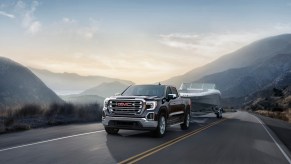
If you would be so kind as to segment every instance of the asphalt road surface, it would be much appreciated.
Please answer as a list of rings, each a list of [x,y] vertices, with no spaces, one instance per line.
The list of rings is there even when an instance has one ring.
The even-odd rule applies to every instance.
[[[8,134],[0,135],[0,164],[19,163],[101,163],[189,163],[214,163],[229,164],[241,163],[248,164],[252,163],[273,164],[291,164],[290,157],[290,153],[286,148],[268,128],[264,126],[258,118],[246,112],[239,111],[232,113],[225,113],[223,119],[217,119],[213,115],[209,115],[192,119],[191,128],[186,131],[180,130],[179,126],[168,128],[167,135],[163,138],[154,138],[151,133],[144,131],[137,131],[121,130],[118,135],[107,135],[101,124],[70,125],[66,126],[53,127],[42,129],[36,129],[28,131]]]

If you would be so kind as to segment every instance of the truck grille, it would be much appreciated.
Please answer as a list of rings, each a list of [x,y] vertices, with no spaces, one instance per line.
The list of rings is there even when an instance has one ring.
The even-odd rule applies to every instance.
[[[134,115],[139,114],[141,113],[143,109],[144,103],[142,100],[110,100],[108,105],[108,109],[111,111],[116,114],[127,115]]]

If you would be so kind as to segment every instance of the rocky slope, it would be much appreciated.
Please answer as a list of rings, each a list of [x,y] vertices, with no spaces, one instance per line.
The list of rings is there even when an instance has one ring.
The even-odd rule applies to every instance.
[[[63,101],[50,89],[36,76],[28,69],[20,64],[13,61],[4,57],[0,57],[0,108],[8,108],[17,107],[21,106],[25,104],[35,104],[48,105],[52,103],[63,103]]]
[[[251,66],[240,68],[227,70],[222,72],[209,75],[202,78],[197,81],[200,82],[204,82],[215,83],[217,88],[221,91],[224,98],[235,97],[243,97],[248,95],[275,85],[286,85],[286,80],[282,80],[291,70],[291,54],[279,54],[267,60],[264,60],[255,64]]]
[[[279,54],[291,54],[291,34],[284,34],[282,35],[274,36],[259,40],[248,45],[232,53],[227,54],[212,62],[201,67],[192,70],[182,75],[171,78],[161,83],[176,85],[176,86],[180,86],[181,82],[191,82],[200,79],[205,76],[216,73],[225,71],[230,69],[234,69],[246,67],[254,65],[259,62],[262,62],[271,58]],[[248,78],[244,80],[249,80]]]

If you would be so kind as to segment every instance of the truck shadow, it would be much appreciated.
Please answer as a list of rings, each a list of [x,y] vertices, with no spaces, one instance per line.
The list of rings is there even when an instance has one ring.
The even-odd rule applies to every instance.
[[[107,141],[106,142],[108,149],[112,156],[116,161],[120,161],[140,153],[169,141],[182,135],[188,133],[197,129],[212,122],[217,121],[217,118],[208,118],[204,117],[198,119],[207,119],[207,122],[200,123],[192,122],[190,124],[190,128],[187,130],[181,130],[180,126],[178,125],[170,127],[167,128],[167,132],[163,138],[157,138],[154,136],[152,132],[148,131],[126,130],[120,130],[118,134],[116,135],[108,135],[107,133],[106,137]]]
[[[196,135],[187,139],[187,144],[192,146],[185,146],[183,151],[194,151],[193,155],[198,162],[199,163],[212,162],[208,160],[216,161],[218,156],[223,162],[230,157],[235,158],[239,158],[243,160],[248,160],[250,154],[254,154],[253,158],[257,160],[257,162],[270,161],[275,160],[283,162],[281,156],[274,152],[274,148],[277,149],[274,143],[266,133],[259,123],[251,121],[247,121],[231,118],[233,119],[228,119],[222,123],[216,125]],[[210,120],[203,124],[197,123],[191,123],[191,127],[189,130],[185,131],[180,130],[179,126],[168,128],[166,135],[162,138],[154,138],[151,132],[143,131],[122,131],[117,135],[107,135],[106,145],[113,158],[117,161],[121,161],[148,150],[187,133],[188,133],[217,120],[216,118],[206,118]],[[205,153],[212,157],[204,158],[200,157],[205,157]],[[254,155],[262,157],[262,159],[256,159]],[[222,148],[226,148],[230,150],[221,151]],[[211,146],[205,148],[205,145],[213,145]],[[237,142],[239,141],[243,141],[245,143]],[[196,151],[201,149],[205,151]],[[214,135],[216,139],[212,139]],[[240,147],[240,149],[236,148]]]

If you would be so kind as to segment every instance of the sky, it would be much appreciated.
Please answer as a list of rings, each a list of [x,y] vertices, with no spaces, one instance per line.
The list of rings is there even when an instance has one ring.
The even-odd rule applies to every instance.
[[[0,56],[7,57],[28,67],[48,70],[54,72],[64,72],[77,73],[81,75],[96,75],[130,80],[136,83],[152,83],[165,80],[171,77],[183,74],[193,69],[207,64],[224,55],[232,52],[256,40],[267,37],[291,32],[291,0],[182,0],[167,0],[161,1],[155,0],[22,0],[0,0]]]

